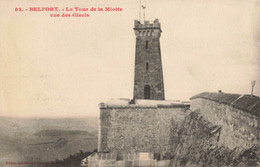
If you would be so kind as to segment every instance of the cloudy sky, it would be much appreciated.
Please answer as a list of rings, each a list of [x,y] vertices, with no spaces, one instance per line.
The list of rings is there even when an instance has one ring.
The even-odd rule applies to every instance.
[[[98,103],[114,98],[132,98],[133,92],[135,37],[133,30],[134,20],[139,18],[139,0],[10,0],[0,0],[0,115],[26,117],[66,117],[95,116],[99,114]],[[256,79],[255,95],[260,96],[260,22],[260,2],[255,0],[199,0],[195,1],[191,0],[142,0],[146,8],[146,20],[159,19],[162,27],[161,48],[166,100],[188,100],[191,96],[205,91],[214,92],[221,90],[227,93],[249,94],[251,90],[251,81]],[[87,18],[50,18],[50,12],[15,12],[16,7],[26,8],[33,7],[83,7],[87,8],[96,7],[123,7],[123,12],[86,12],[91,16]]]

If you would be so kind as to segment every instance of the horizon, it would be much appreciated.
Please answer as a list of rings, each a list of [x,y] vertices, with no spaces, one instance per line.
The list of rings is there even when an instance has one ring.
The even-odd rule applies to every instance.
[[[49,117],[45,116],[18,116],[20,115],[16,116],[0,115],[0,118],[15,119],[78,119],[93,118],[98,118],[98,116],[91,115],[79,116],[65,116],[67,117],[59,116],[54,117],[50,116]]]

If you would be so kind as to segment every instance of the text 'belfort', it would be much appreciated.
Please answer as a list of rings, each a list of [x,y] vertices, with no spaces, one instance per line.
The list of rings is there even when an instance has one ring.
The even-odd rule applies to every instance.
[[[89,13],[85,13],[88,12],[122,12],[123,10],[123,8],[119,7],[67,7],[63,8],[57,7],[31,7],[25,8],[17,7],[16,9],[15,7],[15,12],[51,12],[50,15],[52,17],[89,17]],[[57,13],[53,13],[53,12],[57,12]],[[63,13],[58,13],[60,12],[62,12]],[[65,12],[67,13],[64,13]]]

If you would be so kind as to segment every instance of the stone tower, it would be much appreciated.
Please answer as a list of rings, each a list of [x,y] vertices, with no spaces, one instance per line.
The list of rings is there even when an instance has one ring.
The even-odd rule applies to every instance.
[[[155,19],[153,23],[145,20],[143,24],[139,21],[135,20],[134,30],[136,37],[136,42],[135,65],[134,89],[134,99],[146,99],[163,100],[165,99],[164,90],[163,74],[161,57],[160,44],[161,27],[158,19]]]

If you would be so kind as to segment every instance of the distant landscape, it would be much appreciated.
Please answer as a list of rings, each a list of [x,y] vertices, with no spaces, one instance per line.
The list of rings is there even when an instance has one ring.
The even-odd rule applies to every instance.
[[[60,160],[67,157],[80,151],[88,151],[90,152],[97,148],[98,117],[74,118],[56,118],[58,119],[50,118],[18,118],[0,117],[0,167],[7,162],[40,162],[38,161],[46,162]]]

